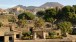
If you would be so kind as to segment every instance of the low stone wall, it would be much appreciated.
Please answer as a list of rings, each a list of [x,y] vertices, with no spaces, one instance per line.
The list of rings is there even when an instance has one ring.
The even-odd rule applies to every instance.
[[[38,40],[14,40],[14,42],[72,42],[72,40],[68,40],[64,39],[66,40],[62,39],[38,39],[40,40],[36,39]]]

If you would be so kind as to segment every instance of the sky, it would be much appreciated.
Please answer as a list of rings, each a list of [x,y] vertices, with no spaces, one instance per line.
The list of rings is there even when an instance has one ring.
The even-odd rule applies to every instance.
[[[39,6],[47,2],[57,2],[63,5],[76,5],[76,0],[0,0],[0,8],[6,9],[7,8],[13,7],[17,5],[21,5],[28,6]]]

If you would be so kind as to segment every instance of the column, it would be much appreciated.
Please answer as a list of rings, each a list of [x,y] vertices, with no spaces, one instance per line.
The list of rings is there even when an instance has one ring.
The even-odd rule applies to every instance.
[[[13,33],[12,38],[13,42],[15,41],[15,35]]]
[[[9,42],[9,36],[4,36],[4,42]]]
[[[43,32],[43,38],[46,39],[46,34],[47,33]]]
[[[17,39],[16,36],[16,32],[14,32],[13,36],[12,36],[14,40]]]
[[[12,38],[13,42],[15,42],[16,38],[16,35],[15,32],[12,36]]]
[[[75,38],[74,40],[71,41],[74,42],[75,42]]]
[[[16,39],[16,34],[14,34],[14,39]]]
[[[37,37],[36,32],[34,32],[34,39],[38,38]]]
[[[22,37],[22,33],[20,33],[20,38],[19,39],[23,38]]]

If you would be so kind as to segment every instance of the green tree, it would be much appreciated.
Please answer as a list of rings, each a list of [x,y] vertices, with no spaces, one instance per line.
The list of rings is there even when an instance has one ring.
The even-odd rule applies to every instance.
[[[74,11],[75,9],[75,15],[76,13],[76,5],[73,5]]]
[[[52,39],[56,37],[53,35],[56,35],[56,32],[54,31],[50,32],[49,33],[49,37]]]
[[[71,29],[72,25],[70,22],[63,21],[65,22],[59,22],[61,23],[57,24],[58,28],[61,29],[62,35],[65,36],[66,36],[66,33],[72,33],[72,27]]]
[[[45,12],[46,12],[45,16],[53,17],[53,19],[56,15],[56,11],[57,13],[56,9],[52,8],[48,9],[46,9]]]
[[[28,22],[24,19],[20,19],[18,22],[18,25],[22,27],[25,27],[27,23]]]
[[[37,26],[39,28],[44,26],[44,22],[45,22],[42,18],[38,18],[40,19],[36,20],[34,25],[37,29]]]
[[[66,20],[64,21],[68,20],[69,16],[68,18],[69,15],[73,15],[75,12],[74,8],[70,6],[66,6],[64,7],[60,10],[59,11],[57,15],[56,14],[57,19]]]
[[[31,20],[35,18],[35,14],[34,16],[33,14],[29,12],[25,12],[23,13],[19,15],[18,14],[18,19],[23,19],[23,17],[28,20]]]
[[[39,17],[42,17],[43,18],[45,14],[45,11],[39,11],[35,14]]]
[[[16,22],[16,18],[14,17],[9,17],[8,20],[10,22]]]
[[[68,21],[73,22],[71,23],[76,23],[76,14],[68,13],[68,17],[67,15],[68,19]]]
[[[46,13],[44,17],[45,21],[49,22],[53,22],[55,18],[57,13],[55,12],[57,12],[56,9],[52,9],[54,8],[50,9],[46,9],[45,12]]]
[[[51,17],[49,19],[49,17],[45,19],[48,23],[49,22],[54,23],[55,19]]]
[[[62,13],[65,14],[68,12],[74,13],[75,11],[73,7],[69,6],[66,6],[62,8]]]
[[[44,20],[47,22],[51,22],[52,23],[52,27],[53,27],[53,23],[54,23],[56,18],[57,12],[56,7],[55,9],[53,8],[49,8],[51,9],[46,9],[45,12],[46,13],[44,17]]]
[[[55,21],[55,19],[51,17],[52,18],[46,18],[47,23],[48,22],[51,22],[53,28],[53,25]]]

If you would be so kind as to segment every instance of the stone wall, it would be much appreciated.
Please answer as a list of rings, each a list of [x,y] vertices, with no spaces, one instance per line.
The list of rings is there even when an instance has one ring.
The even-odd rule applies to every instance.
[[[5,36],[3,35],[7,32],[11,32],[10,31],[9,27],[0,27],[0,36]]]

